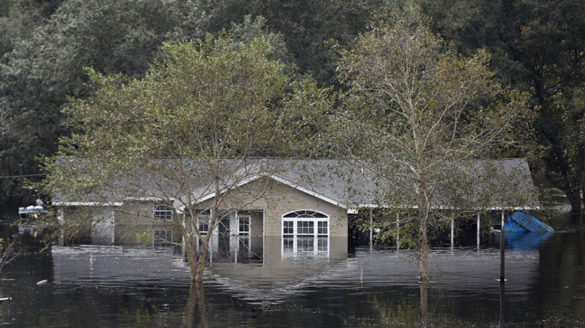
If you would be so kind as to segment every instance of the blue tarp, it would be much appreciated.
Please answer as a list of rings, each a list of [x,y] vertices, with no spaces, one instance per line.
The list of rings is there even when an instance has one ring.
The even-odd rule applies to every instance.
[[[521,211],[516,211],[508,218],[503,228],[506,233],[511,232],[533,232],[537,233],[550,232],[554,232],[554,229],[532,216],[525,213]]]
[[[504,238],[505,236],[505,241],[509,248],[513,250],[529,250],[538,248],[538,246],[552,236],[554,234],[551,232],[527,232],[506,232]]]

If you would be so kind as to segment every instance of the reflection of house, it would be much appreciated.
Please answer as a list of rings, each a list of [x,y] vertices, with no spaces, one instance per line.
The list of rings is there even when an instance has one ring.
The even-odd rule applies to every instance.
[[[347,252],[348,216],[356,213],[361,208],[386,207],[415,208],[413,201],[408,195],[397,195],[401,202],[392,206],[384,199],[397,188],[387,182],[383,184],[369,171],[350,163],[331,160],[287,160],[266,159],[249,161],[248,165],[222,177],[221,195],[230,194],[222,201],[221,224],[211,232],[212,256],[237,260],[262,259],[265,253],[277,251],[287,257],[330,255]],[[186,196],[164,197],[152,186],[133,194],[110,192],[106,198],[92,199],[87,196],[69,195],[59,191],[54,194],[53,203],[58,209],[61,221],[72,222],[75,217],[88,218],[78,221],[85,236],[98,243],[119,244],[180,242],[183,224],[180,210],[184,210]],[[528,208],[538,207],[535,190],[526,161],[519,159],[470,161],[467,174],[456,182],[442,185],[440,197],[436,197],[432,204],[444,208],[461,206],[462,201],[477,209]],[[196,186],[189,196],[192,208],[200,209],[196,224],[203,237],[209,232],[210,205],[217,196],[206,187]],[[267,237],[280,239],[280,247],[268,249],[265,241]],[[131,184],[135,178],[120,178],[117,190],[121,189],[123,184]],[[238,179],[229,177],[238,174]]]

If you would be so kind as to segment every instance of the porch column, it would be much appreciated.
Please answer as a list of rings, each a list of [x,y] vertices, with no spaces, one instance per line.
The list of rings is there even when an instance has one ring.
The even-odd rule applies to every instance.
[[[59,241],[59,245],[63,246],[64,244],[64,213],[63,209],[59,209],[58,212],[57,218],[60,225]]]
[[[233,247],[234,251],[234,263],[238,263],[237,262],[239,247],[239,221],[238,212],[236,209],[235,213],[235,217],[234,219],[230,224],[230,234],[233,236],[230,236],[230,244],[230,248]],[[232,246],[231,242],[234,241],[234,245]]]
[[[450,236],[451,250],[453,250],[454,246],[454,219],[451,219],[450,228]]]
[[[370,222],[369,237],[370,251],[372,251],[373,247],[373,209],[370,209],[369,216]]]
[[[477,248],[479,251],[480,247],[480,214],[477,214]]]
[[[399,251],[400,247],[400,226],[399,215],[397,212],[396,219],[396,250]]]
[[[211,234],[208,245],[207,246],[209,254],[209,264],[211,265],[213,262],[213,251],[214,235],[217,228],[217,219],[216,221],[216,225],[213,230],[210,231],[209,228],[210,222],[211,224],[211,219],[213,214],[213,210],[210,210],[210,215],[208,221],[208,230],[207,234]]]
[[[502,208],[501,216],[501,220],[500,241],[500,279],[499,277],[500,284],[504,284],[505,282],[505,238],[504,233],[505,235],[504,226],[504,211]]]

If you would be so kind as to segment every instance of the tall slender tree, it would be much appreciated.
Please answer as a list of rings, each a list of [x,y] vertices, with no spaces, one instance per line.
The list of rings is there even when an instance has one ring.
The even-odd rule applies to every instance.
[[[420,257],[421,308],[426,314],[426,284],[428,280],[428,252],[427,229],[432,220],[441,214],[439,206],[444,199],[446,181],[461,181],[456,177],[470,174],[466,160],[487,156],[494,147],[509,140],[511,129],[520,122],[519,115],[524,108],[526,96],[516,91],[506,88],[495,82],[493,73],[488,69],[489,55],[481,50],[471,57],[462,56],[450,49],[448,44],[431,32],[417,7],[407,5],[404,10],[392,12],[385,20],[372,25],[368,32],[360,36],[353,48],[345,53],[339,67],[340,76],[347,90],[343,98],[343,113],[335,129],[341,133],[341,153],[360,162],[388,184],[385,202],[397,207],[413,205],[416,209],[416,220],[418,227],[418,248]],[[446,205],[456,210],[456,201]]]

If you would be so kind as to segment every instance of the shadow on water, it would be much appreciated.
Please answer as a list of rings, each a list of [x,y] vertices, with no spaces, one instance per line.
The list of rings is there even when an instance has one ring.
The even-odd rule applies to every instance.
[[[229,326],[282,327],[385,327],[389,326],[406,327],[423,324],[434,327],[501,327],[505,316],[506,327],[542,326],[547,327],[572,327],[585,326],[585,251],[583,230],[554,234],[535,249],[507,250],[505,295],[497,279],[499,275],[499,249],[455,248],[436,248],[431,251],[429,270],[433,281],[423,290],[418,283],[418,266],[415,258],[404,251],[358,249],[348,256],[332,254],[282,254],[281,246],[265,248],[263,263],[214,263],[207,272],[203,290],[190,289],[189,273],[181,255],[170,248],[131,248],[108,246],[55,247],[47,254],[27,254],[8,266],[0,281],[0,297],[9,296],[14,300],[0,304],[0,324],[11,327],[221,327]],[[47,285],[37,287],[36,282],[45,279],[50,280]],[[427,296],[427,307],[421,309],[421,298]],[[426,314],[421,322],[421,311]]]

